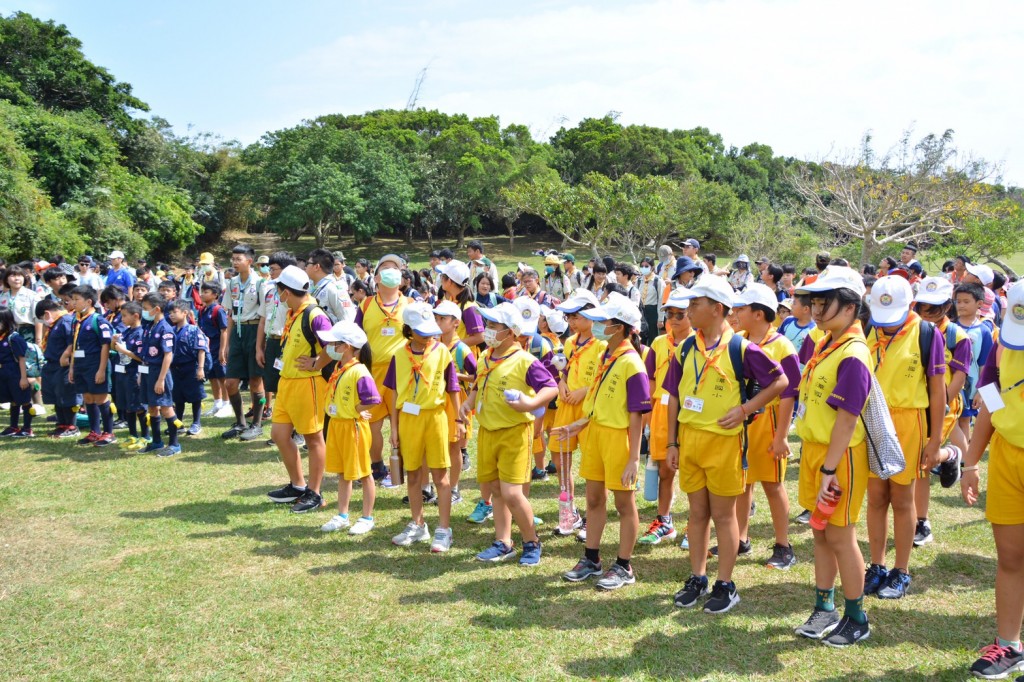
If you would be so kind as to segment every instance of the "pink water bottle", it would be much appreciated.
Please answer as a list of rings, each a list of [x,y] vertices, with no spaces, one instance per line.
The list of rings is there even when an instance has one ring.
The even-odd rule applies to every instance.
[[[566,535],[573,533],[574,519],[574,512],[573,505],[567,490],[562,490],[559,496],[559,531]]]
[[[829,487],[828,491],[832,496],[831,500],[820,501],[812,513],[809,525],[815,530],[822,531],[825,529],[831,517],[837,508],[843,491],[833,482]]]

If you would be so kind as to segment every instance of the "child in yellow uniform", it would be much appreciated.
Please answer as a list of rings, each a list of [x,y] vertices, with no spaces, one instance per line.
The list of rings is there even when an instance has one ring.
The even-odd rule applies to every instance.
[[[961,485],[964,500],[971,506],[976,502],[980,491],[978,465],[987,447],[989,452],[986,516],[992,527],[998,561],[995,584],[997,641],[981,650],[981,656],[971,667],[972,674],[987,679],[1000,679],[1024,668],[1024,655],[1021,644],[1021,627],[1024,616],[1024,463],[1024,285],[1017,283],[1007,293],[1007,305],[997,346],[989,354],[979,380],[982,403],[968,451],[965,457]]]
[[[911,577],[908,571],[916,524],[915,482],[924,476],[924,471],[938,464],[946,402],[944,337],[932,328],[931,345],[921,353],[922,320],[910,309],[914,294],[907,280],[898,275],[879,278],[873,285],[869,298],[872,328],[866,337],[874,362],[874,372],[885,396],[906,461],[905,470],[886,480],[869,475],[867,523],[871,562],[865,576],[865,593],[888,599],[901,599],[909,590]],[[888,535],[888,508],[893,508],[893,532],[895,549],[894,568],[888,572],[884,565]]]
[[[580,473],[586,481],[587,517],[589,525],[584,556],[562,579],[572,582],[580,582],[592,576],[602,576],[595,584],[598,589],[610,591],[635,583],[635,575],[630,563],[639,530],[639,520],[635,497],[635,486],[638,474],[643,417],[651,408],[649,379],[640,352],[639,330],[643,316],[634,303],[618,292],[612,292],[600,308],[581,311],[582,315],[601,326],[594,334],[607,343],[599,373],[584,401],[584,417],[564,427],[553,429],[552,436],[562,441],[586,429],[587,435],[582,443]],[[599,555],[600,542],[607,519],[607,490],[612,490],[620,521],[620,536],[616,562],[605,572]]]
[[[423,512],[423,499],[419,491],[428,482],[421,467],[425,461],[437,491],[439,521],[430,550],[435,553],[447,552],[453,543],[450,525],[451,499],[448,417],[444,406],[449,400],[457,414],[461,408],[460,388],[455,365],[449,351],[438,338],[441,334],[432,310],[427,303],[415,302],[407,305],[403,314],[403,335],[407,340],[407,345],[393,357],[383,384],[393,393],[389,409],[392,425],[391,446],[400,452],[407,473],[410,509],[413,519],[401,533],[392,538],[394,545],[403,546],[429,540],[430,536]],[[457,424],[459,439],[465,432],[464,422]]]
[[[462,410],[463,418],[475,407],[479,428],[477,446],[477,478],[481,485],[489,484],[493,495],[494,543],[475,557],[479,561],[496,563],[515,557],[511,534],[512,519],[519,527],[524,542],[520,565],[536,565],[541,559],[541,546],[536,531],[532,509],[522,487],[530,481],[530,449],[533,431],[534,412],[548,403],[557,393],[555,381],[539,361],[520,347],[518,340],[524,321],[513,303],[502,303],[493,308],[480,311],[486,321],[484,341],[488,348],[481,356],[475,383]]]
[[[595,308],[599,305],[596,295],[584,289],[576,291],[571,298],[555,307],[565,314],[570,328],[574,332],[565,343],[566,369],[562,371],[558,384],[559,409],[554,421],[553,427],[565,426],[583,418],[583,402],[590,387],[596,379],[601,359],[607,344],[592,335],[593,322],[579,313],[584,310]],[[567,483],[570,500],[574,502],[575,485],[572,475],[572,455],[579,442],[575,434],[564,441],[553,444],[551,455],[560,471],[562,465],[559,450],[564,450],[566,457]],[[586,540],[586,521],[576,509],[574,528],[578,529],[578,539]],[[554,534],[562,535],[557,527]]]
[[[523,319],[523,327],[518,338],[520,345],[538,359],[555,378],[559,374],[553,365],[554,347],[550,341],[539,332],[539,324],[542,318],[542,306],[530,297],[518,297],[513,302]],[[534,464],[531,474],[531,481],[542,481],[547,479],[547,472],[544,467],[545,442],[543,428],[547,409],[547,405],[543,409],[544,413],[534,421],[534,433],[532,449],[534,460]],[[529,497],[529,483],[524,490]]]
[[[783,393],[766,406],[764,412],[755,416],[748,426],[748,437],[746,491],[737,504],[737,519],[741,541],[741,554],[752,550],[749,538],[750,510],[753,502],[754,484],[760,482],[769,504],[775,539],[771,556],[765,564],[772,569],[787,570],[797,562],[788,536],[789,514],[789,501],[784,484],[787,461],[790,451],[788,444],[788,433],[799,389],[800,373],[797,353],[791,342],[773,327],[776,316],[777,296],[767,285],[756,283],[747,286],[739,296],[733,309],[736,313],[739,326],[747,339],[757,344],[766,355],[778,363],[786,374],[789,384]]]
[[[663,311],[666,333],[653,339],[646,363],[652,399],[649,446],[651,459],[659,464],[659,482],[657,508],[657,516],[639,542],[643,544],[658,544],[663,539],[671,541],[677,537],[671,512],[675,471],[668,466],[667,459],[668,411],[669,395],[662,385],[666,376],[671,359],[679,343],[693,334],[687,311],[690,300],[683,289],[674,289],[661,307]]]
[[[868,459],[864,428],[860,417],[868,398],[871,385],[871,359],[858,319],[865,289],[861,276],[848,267],[831,266],[811,283],[798,286],[796,292],[802,306],[809,307],[824,336],[807,358],[801,380],[796,427],[803,442],[799,474],[799,502],[807,509],[817,509],[820,504],[836,506],[823,530],[814,530],[816,603],[811,616],[795,630],[797,634],[836,647],[847,646],[868,637],[871,631],[863,608],[863,558],[856,538],[856,528],[868,483]],[[845,603],[844,615],[841,619],[835,608],[835,582],[837,573],[841,576]]]
[[[915,309],[922,319],[935,325],[937,334],[942,336],[945,350],[946,368],[945,378],[946,406],[941,439],[942,444],[950,441],[948,447],[940,448],[937,471],[943,488],[949,488],[959,481],[962,456],[968,446],[966,437],[960,427],[959,420],[964,408],[962,393],[972,361],[972,341],[963,329],[950,321],[948,315],[953,305],[953,284],[944,277],[929,277],[921,280],[915,300]],[[929,471],[925,470],[924,477],[915,487],[915,504],[917,519],[914,546],[921,546],[933,541],[931,526],[928,517],[930,500]]]
[[[483,340],[484,321],[480,314],[480,308],[473,299],[472,292],[469,287],[470,283],[470,271],[466,264],[457,260],[452,260],[437,267],[440,274],[440,287],[443,291],[444,299],[454,302],[461,312],[457,333],[462,340],[471,348],[476,348]]]
[[[461,320],[461,311],[453,301],[441,301],[434,309],[435,320],[441,330],[441,341],[450,352],[455,363],[460,386],[460,397],[463,403],[476,374],[476,358],[472,349],[461,340],[456,331]],[[463,421],[450,402],[445,403],[449,427],[449,455],[451,463],[450,475],[452,503],[456,504],[462,501],[459,486],[460,477],[468,462],[466,446],[468,436],[472,431],[472,418]],[[462,422],[465,427],[460,438],[458,426]]]
[[[542,305],[540,318],[538,322],[538,332],[552,344],[552,365],[555,371],[554,375],[557,380],[567,363],[564,353],[564,342],[563,337],[568,331],[568,323],[563,312],[559,310]],[[558,407],[557,398],[548,405],[544,415],[542,431],[546,438],[550,440],[550,432],[553,427]],[[546,473],[551,474],[557,473],[554,461],[549,459],[548,464],[545,468]]]
[[[372,355],[364,331],[352,321],[340,321],[327,331],[317,333],[327,355],[337,363],[328,382],[326,397],[326,412],[332,423],[328,431],[326,450],[326,471],[338,474],[338,513],[320,528],[326,533],[348,528],[351,535],[362,535],[374,529],[375,487],[372,476],[370,453],[371,432],[369,425],[369,408],[379,403],[381,399],[369,369],[372,364]],[[362,516],[352,525],[349,521],[349,505],[355,480],[360,480],[363,493]]]
[[[671,468],[679,471],[680,488],[688,495],[690,513],[688,531],[692,574],[675,597],[675,605],[690,608],[709,590],[706,574],[707,554],[712,519],[719,542],[719,576],[704,607],[706,613],[725,613],[739,602],[739,596],[732,578],[740,540],[735,516],[737,498],[744,493],[744,422],[747,417],[760,411],[787,387],[788,381],[781,367],[755,345],[736,335],[725,321],[735,298],[732,290],[724,277],[702,277],[687,293],[691,300],[688,313],[696,335],[680,344],[670,363],[663,386],[669,393],[667,459]],[[763,388],[757,395],[744,400],[745,392],[739,383],[757,381]]]

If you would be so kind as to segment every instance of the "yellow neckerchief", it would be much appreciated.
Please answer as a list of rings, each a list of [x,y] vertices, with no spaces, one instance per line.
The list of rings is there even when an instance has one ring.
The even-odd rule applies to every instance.
[[[359,362],[358,358],[354,357],[343,365],[338,364],[332,373],[329,379],[328,384],[327,403],[333,403],[338,381],[347,370]]]
[[[572,353],[567,360],[567,376],[575,366],[578,377],[579,369],[580,357],[583,350],[587,346],[592,342],[595,342],[596,338],[592,335],[585,341],[581,345],[579,342],[579,336],[577,335],[574,344],[574,348]]]
[[[83,323],[96,313],[94,308],[92,312],[85,314],[75,313],[75,322],[73,326],[73,338],[71,346],[72,351],[77,350],[77,342],[81,328]],[[74,352],[72,352],[70,363],[71,367],[73,368],[75,358],[74,356]]]
[[[420,361],[416,362],[416,354],[412,351],[411,342],[406,344],[405,348],[412,370],[412,376],[408,384],[414,385],[414,390],[413,397],[417,396],[420,378],[425,384],[426,389],[430,389],[430,378],[423,371],[423,367],[428,357],[435,349],[441,345],[436,339],[431,338],[430,344],[420,355]]]
[[[881,328],[874,328],[873,339],[869,345],[870,349],[875,356],[876,364],[876,371],[883,364],[887,350],[895,341],[904,335],[914,326],[913,322],[920,319],[916,312],[911,311],[903,323],[894,335],[890,336],[883,332]],[[922,357],[922,365],[926,364],[926,359]],[[883,346],[883,336],[888,340]]]

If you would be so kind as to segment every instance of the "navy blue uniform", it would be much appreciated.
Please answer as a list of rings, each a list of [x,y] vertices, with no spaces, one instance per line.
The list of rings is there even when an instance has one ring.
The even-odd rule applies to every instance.
[[[100,365],[100,357],[103,346],[111,344],[113,331],[110,323],[99,314],[94,312],[82,320],[74,319],[72,332],[73,350],[71,363],[76,390],[82,393],[93,394],[109,394],[109,380],[105,377],[100,384],[94,380]]]
[[[154,389],[161,369],[165,354],[173,354],[175,334],[173,328],[166,319],[162,319],[158,322],[153,322],[143,336],[141,357],[145,363],[137,369],[142,376],[143,397],[144,401],[150,408],[157,407],[173,407],[173,377],[170,371],[165,375],[164,390],[163,394],[157,394]]]
[[[226,309],[222,306],[215,303],[205,307],[199,315],[198,323],[200,328],[207,338],[209,349],[213,364],[207,378],[212,379],[223,379],[226,375],[226,365],[220,363],[221,339],[221,331],[229,326]]]
[[[21,375],[20,360],[26,356],[27,350],[27,341],[16,332],[0,339],[0,402],[7,402],[18,405],[23,405],[31,403],[31,387],[23,390],[20,385]]]
[[[44,403],[64,408],[74,407],[82,404],[82,394],[76,392],[75,387],[68,382],[68,368],[60,366],[60,358],[72,342],[74,315],[68,314],[60,317],[53,325],[48,332],[44,354],[45,363],[42,369],[42,399]]]
[[[196,325],[186,324],[175,330],[174,348],[171,369],[174,379],[173,396],[175,404],[201,402],[205,397],[204,383],[197,378],[199,350],[209,353],[207,337]]]
[[[127,355],[118,354],[116,362],[113,366],[113,379],[119,415],[146,410],[146,405],[142,393],[138,371],[139,363]],[[122,334],[122,342],[129,351],[142,358],[142,350],[144,332],[141,326],[126,328]]]

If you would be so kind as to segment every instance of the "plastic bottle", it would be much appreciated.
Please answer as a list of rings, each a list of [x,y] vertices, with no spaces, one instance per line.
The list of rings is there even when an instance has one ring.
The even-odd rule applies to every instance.
[[[504,389],[503,394],[505,401],[511,403],[520,400],[522,397],[522,392],[516,389]],[[543,419],[546,410],[546,406],[542,406],[531,412],[535,417],[537,419]]]
[[[561,490],[559,497],[559,521],[558,523],[560,532],[567,535],[573,533],[574,517],[574,511],[572,501],[567,490]]]
[[[660,472],[658,462],[648,455],[645,469],[644,492],[644,499],[650,502],[654,502],[658,500],[660,477]]]
[[[404,472],[402,459],[398,448],[392,448],[392,453],[390,457],[390,470],[392,485],[399,485],[404,484]]]
[[[841,498],[842,490],[833,482],[828,489],[833,496],[832,500],[823,501],[819,501],[811,516],[810,525],[814,530],[823,531],[826,527],[830,518],[837,508]]]

